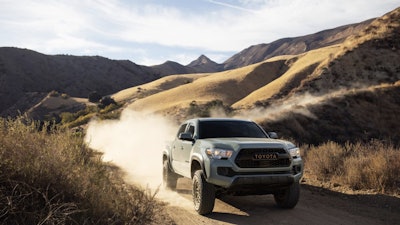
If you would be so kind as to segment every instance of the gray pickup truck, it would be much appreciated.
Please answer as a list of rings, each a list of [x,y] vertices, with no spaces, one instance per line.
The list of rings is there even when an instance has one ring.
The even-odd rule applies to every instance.
[[[177,178],[184,177],[192,179],[192,193],[195,210],[202,215],[211,213],[214,207],[215,198],[224,194],[237,195],[256,195],[273,194],[277,205],[282,208],[294,208],[299,200],[300,188],[300,180],[303,174],[303,164],[298,147],[288,141],[278,140],[276,133],[267,133],[253,121],[236,119],[220,118],[198,118],[188,120],[181,125],[174,140],[169,144],[163,152],[163,184],[166,188],[175,189],[177,185]]]

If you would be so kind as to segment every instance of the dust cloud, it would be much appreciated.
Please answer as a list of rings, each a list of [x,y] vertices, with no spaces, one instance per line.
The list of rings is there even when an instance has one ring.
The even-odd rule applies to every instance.
[[[175,192],[164,190],[162,187],[162,151],[165,147],[168,141],[172,140],[177,130],[178,125],[159,115],[152,113],[138,112],[127,109],[123,111],[119,120],[92,120],[89,124],[85,138],[85,142],[92,148],[104,153],[103,157],[103,161],[113,163],[122,169],[126,174],[125,180],[138,186],[144,189],[150,189],[160,199],[174,205],[179,205],[186,204],[192,206],[192,203]]]
[[[243,110],[233,117],[240,118],[246,118],[251,119],[255,121],[264,121],[262,120],[276,121],[281,119],[287,117],[289,113],[301,114],[302,115],[314,119],[318,119],[317,115],[313,114],[309,109],[310,106],[321,104],[335,98],[337,98],[347,94],[355,92],[355,89],[342,89],[335,91],[324,94],[314,94],[306,93],[299,95],[294,95],[289,98],[279,102],[275,102],[271,105],[265,108],[259,107],[247,110]]]
[[[113,163],[124,169],[129,175],[128,179],[132,182],[154,189],[161,185],[162,179],[162,151],[165,147],[167,141],[171,140],[176,131],[176,129],[173,123],[158,115],[151,113],[138,112],[127,109],[123,111],[119,120],[105,120],[99,121],[95,120],[90,122],[85,139],[86,143],[92,148],[104,153],[103,159],[104,161]]]

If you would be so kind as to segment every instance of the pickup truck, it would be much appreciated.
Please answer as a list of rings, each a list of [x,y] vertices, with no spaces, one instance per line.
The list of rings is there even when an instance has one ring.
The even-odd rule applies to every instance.
[[[273,194],[276,204],[282,208],[294,208],[298,202],[300,193],[300,180],[303,175],[304,167],[299,148],[290,142],[277,139],[276,133],[267,133],[255,122],[248,120],[224,118],[197,118],[188,120],[181,124],[174,140],[169,143],[163,151],[163,186],[170,189],[176,189],[178,178],[183,177],[192,179],[192,192],[194,207],[198,214],[203,215],[211,213],[214,207],[216,197],[227,194],[232,195],[258,195]]]

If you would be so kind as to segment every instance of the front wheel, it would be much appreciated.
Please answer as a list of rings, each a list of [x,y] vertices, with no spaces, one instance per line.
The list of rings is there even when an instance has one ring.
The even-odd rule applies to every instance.
[[[192,194],[194,205],[195,210],[201,215],[205,215],[211,213],[214,207],[215,201],[215,190],[214,186],[206,181],[202,170],[197,170],[194,175],[193,177],[192,184]]]
[[[163,165],[163,186],[166,188],[170,188],[168,189],[174,190],[176,189],[178,176],[172,171],[171,170],[169,166],[168,160],[164,160]]]
[[[294,183],[287,188],[287,189],[279,191],[275,193],[274,194],[274,198],[277,205],[282,208],[289,209],[294,208],[297,204],[299,199],[300,193],[300,185],[298,182],[294,182]]]

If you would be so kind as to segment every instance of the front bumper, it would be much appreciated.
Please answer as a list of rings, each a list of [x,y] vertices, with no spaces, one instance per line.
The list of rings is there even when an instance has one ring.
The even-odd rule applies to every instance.
[[[205,167],[210,169],[206,171],[207,177],[207,182],[211,183],[219,187],[232,191],[242,191],[252,193],[252,192],[259,193],[269,193],[274,191],[274,190],[290,186],[293,182],[299,182],[303,174],[303,162],[301,158],[293,159],[289,167],[266,168],[240,168],[230,160],[211,160],[207,162],[210,165]]]

